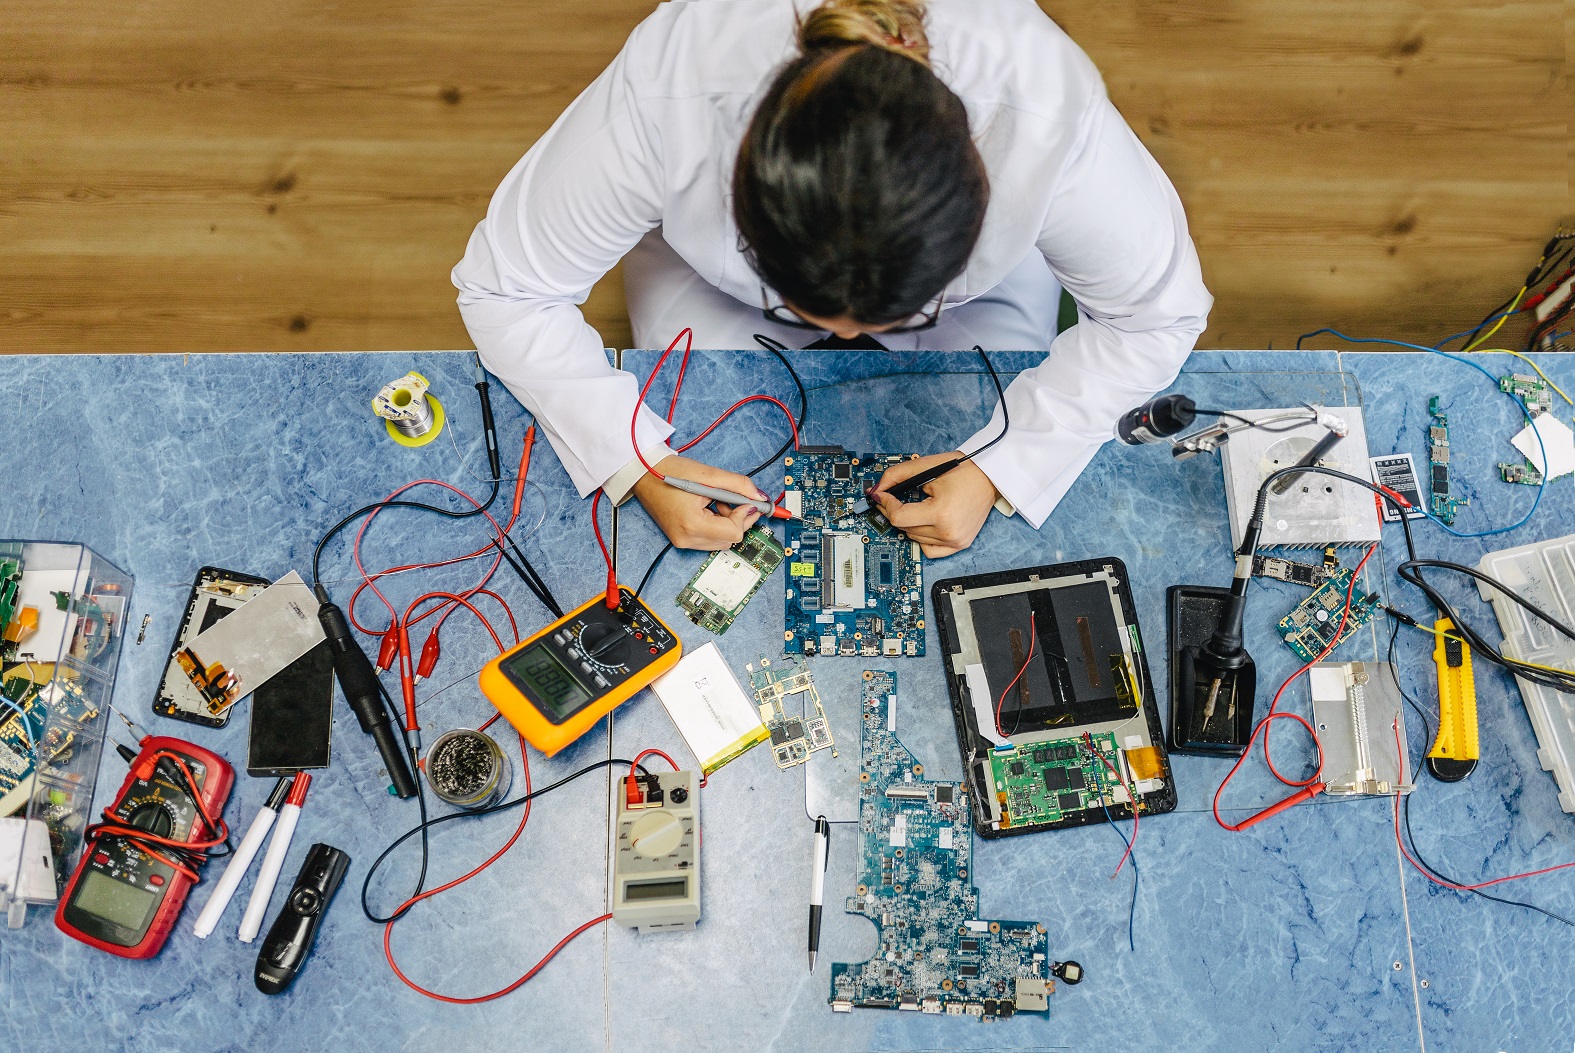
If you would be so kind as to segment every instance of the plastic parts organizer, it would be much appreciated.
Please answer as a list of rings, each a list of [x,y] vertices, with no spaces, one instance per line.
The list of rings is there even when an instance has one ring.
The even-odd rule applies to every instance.
[[[1477,567],[1566,625],[1575,624],[1575,534],[1534,544],[1487,553]],[[1575,813],[1575,697],[1517,678],[1539,744],[1538,757],[1543,769],[1553,773],[1559,792],[1558,800],[1564,813]],[[1517,659],[1567,669],[1575,668],[1575,643],[1520,607],[1497,590],[1479,583],[1480,596],[1492,605],[1504,637],[1503,653]]]

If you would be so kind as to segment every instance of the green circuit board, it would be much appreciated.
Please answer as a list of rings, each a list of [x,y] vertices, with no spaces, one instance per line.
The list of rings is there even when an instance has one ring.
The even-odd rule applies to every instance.
[[[1527,410],[1533,417],[1549,411],[1552,406],[1552,395],[1546,384],[1538,376],[1527,374],[1513,374],[1499,378],[1498,384],[1501,391],[1516,396],[1524,402]]]
[[[712,553],[676,597],[676,604],[697,626],[719,635],[725,633],[750,600],[783,561],[785,549],[766,526],[756,522],[739,543],[726,550]]]
[[[1093,740],[1104,760],[1089,751],[1083,739],[1071,739],[998,747],[990,752],[992,777],[1002,816],[1002,829],[1059,821],[1068,814],[1105,805],[1127,804],[1131,794],[1112,775],[1105,761],[1119,769],[1121,762],[1114,733],[1108,732],[1093,736]]]
[[[1335,646],[1349,638],[1369,622],[1381,603],[1380,595],[1354,593],[1344,628],[1336,638],[1346,606],[1346,597],[1352,586],[1352,570],[1341,567],[1278,623],[1279,632],[1286,643],[1304,663],[1314,661],[1333,642]]]
[[[98,710],[73,683],[61,678],[41,685],[19,675],[4,680],[4,695],[16,706],[0,706],[0,802],[0,815],[8,814],[22,803],[26,792],[8,801],[8,796],[28,782],[41,763],[63,762],[88,723],[98,717]]]
[[[861,852],[859,885],[846,903],[846,912],[867,917],[878,930],[878,948],[870,960],[832,965],[830,1003],[835,1012],[849,1012],[855,1008],[884,1008],[987,1019],[1010,1017],[1020,1012],[1048,1013],[1048,994],[1053,991],[1045,925],[1033,922],[980,920],[977,888],[971,884],[972,823],[964,785],[954,782],[933,782],[923,778],[923,767],[895,735],[896,674],[865,670],[862,707],[859,841]]]

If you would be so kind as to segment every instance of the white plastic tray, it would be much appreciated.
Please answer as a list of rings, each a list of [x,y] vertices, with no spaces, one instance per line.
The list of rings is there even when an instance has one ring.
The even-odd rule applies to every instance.
[[[1575,625],[1575,534],[1530,545],[1487,553],[1477,567],[1567,625]],[[1539,744],[1538,757],[1543,769],[1554,773],[1562,811],[1575,814],[1575,696],[1517,678]],[[1492,605],[1505,638],[1502,651],[1510,657],[1564,669],[1575,669],[1575,644],[1493,588],[1479,583],[1480,596]]]

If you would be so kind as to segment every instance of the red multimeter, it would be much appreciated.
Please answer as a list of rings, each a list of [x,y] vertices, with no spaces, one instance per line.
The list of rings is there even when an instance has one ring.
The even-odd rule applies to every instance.
[[[91,837],[54,913],[57,927],[71,937],[112,954],[133,959],[148,959],[158,953],[171,931],[195,879],[181,869],[142,850],[137,844],[110,831]],[[209,830],[172,757],[179,757],[194,780],[207,814],[217,820],[234,783],[234,770],[222,757],[180,739],[150,736],[141,742],[141,749],[107,814],[116,824],[176,842],[189,843],[213,839],[217,832]]]

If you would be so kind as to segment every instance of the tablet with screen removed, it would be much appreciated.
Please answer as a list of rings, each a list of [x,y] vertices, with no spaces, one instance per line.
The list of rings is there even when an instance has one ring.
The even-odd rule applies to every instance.
[[[1106,558],[938,581],[932,587],[932,597],[960,750],[980,836],[991,838],[1132,817],[1135,797],[1140,814],[1166,813],[1176,807],[1175,786],[1124,564],[1116,558]]]

